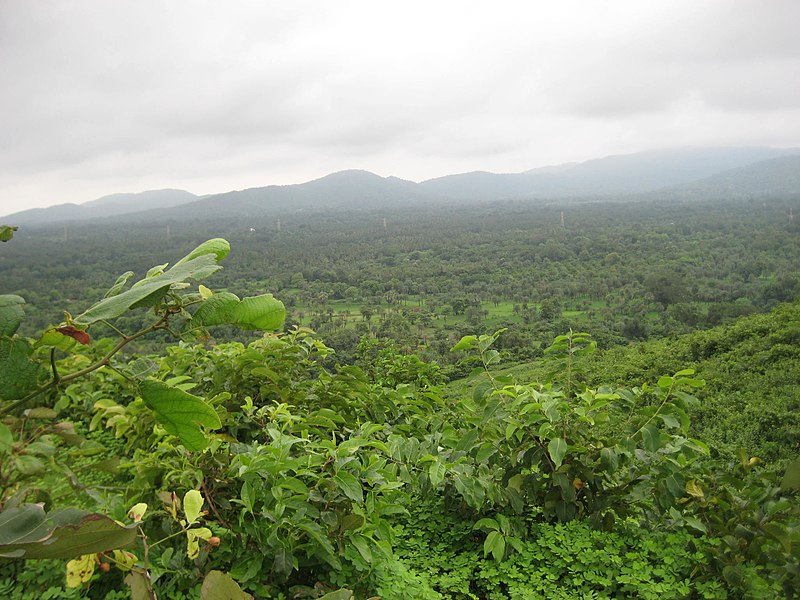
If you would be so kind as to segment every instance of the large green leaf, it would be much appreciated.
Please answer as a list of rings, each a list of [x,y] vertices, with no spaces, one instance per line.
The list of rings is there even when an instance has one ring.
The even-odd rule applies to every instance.
[[[555,465],[556,470],[560,467],[567,452],[568,446],[565,440],[561,438],[554,438],[549,441],[548,446],[548,452]]]
[[[116,318],[132,308],[149,305],[155,301],[160,300],[172,286],[190,280],[200,280],[220,269],[215,254],[204,254],[186,262],[174,266],[163,274],[142,280],[134,287],[117,295],[105,298],[74,319],[76,323],[86,325],[99,321]]]
[[[31,360],[33,349],[28,341],[20,339],[0,338],[0,399],[7,400],[15,400],[23,397],[38,387],[47,374],[46,370],[37,362]]]
[[[183,264],[203,255],[214,255],[216,262],[220,262],[227,256],[230,251],[230,245],[227,240],[220,238],[213,238],[202,243],[188,254],[177,262],[175,266]]]
[[[234,323],[242,328],[266,331],[278,329],[284,324],[285,310],[283,303],[276,299],[270,293],[258,296],[244,298],[234,310],[233,315]]]
[[[2,225],[0,227],[0,242],[6,242],[12,239],[14,231],[17,231],[18,227],[14,226]]]
[[[184,514],[188,525],[194,524],[199,518],[201,516],[202,508],[204,501],[202,494],[197,490],[190,490],[184,495],[183,504]]]
[[[285,308],[282,302],[274,298],[272,294],[268,294],[240,299],[234,294],[227,292],[220,292],[205,300],[193,316],[190,326],[201,327],[228,324],[236,325],[245,329],[268,331],[279,329],[283,324],[285,317]]]
[[[228,575],[219,571],[213,570],[205,576],[200,592],[200,600],[252,600],[253,596],[243,591],[236,582]]]
[[[0,336],[12,336],[17,330],[24,316],[23,306],[26,302],[22,297],[15,295],[0,295]]]
[[[127,575],[124,580],[131,590],[131,600],[155,600],[156,596],[151,586],[149,573],[136,570],[132,570]]]
[[[441,459],[437,459],[431,463],[428,470],[429,479],[432,487],[436,488],[444,481],[446,473],[446,465]]]
[[[785,490],[800,490],[800,458],[790,463],[787,467],[781,482],[781,488]]]
[[[201,451],[207,446],[207,437],[202,428],[217,429],[221,427],[221,423],[214,409],[201,398],[157,380],[148,379],[141,382],[140,387],[140,393],[146,405],[153,410],[156,418],[170,434],[175,435],[189,451]]]
[[[650,423],[645,426],[641,429],[642,438],[644,449],[649,452],[655,452],[659,450],[661,446],[661,434],[658,428],[654,424]]]
[[[227,292],[218,292],[203,301],[192,317],[191,326],[198,327],[205,327],[232,323],[232,314],[233,310],[240,302],[239,297],[234,294]]]
[[[338,471],[333,478],[342,493],[350,499],[359,504],[364,502],[362,485],[356,477],[347,471]]]
[[[490,531],[484,543],[484,557],[488,556],[491,553],[495,560],[499,562],[503,560],[505,554],[506,544],[504,536],[498,531]]]
[[[38,504],[29,504],[7,510],[0,514],[0,556],[10,558],[40,559],[44,558],[65,559],[112,550],[130,545],[136,540],[137,530],[135,525],[124,526],[105,515],[69,509],[46,514],[43,507]]]

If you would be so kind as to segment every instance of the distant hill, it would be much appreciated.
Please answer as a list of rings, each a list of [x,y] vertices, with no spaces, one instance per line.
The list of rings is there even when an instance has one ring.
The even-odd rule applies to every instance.
[[[662,190],[662,192],[688,199],[695,198],[735,198],[777,195],[800,194],[800,155],[790,155],[763,161],[743,167],[722,172],[707,178]]]
[[[766,148],[704,148],[692,149],[650,151],[633,154],[612,156],[580,163],[572,163],[514,174],[500,174],[476,172],[447,176],[426,181],[420,184],[425,190],[444,197],[470,199],[527,198],[559,198],[579,196],[601,196],[642,193],[706,178],[721,172],[789,154],[796,154],[798,150]]]
[[[208,196],[191,204],[192,214],[208,213],[226,217],[246,217],[261,216],[282,212],[316,209],[360,208],[369,209],[419,202],[425,194],[420,192],[417,183],[392,177],[385,178],[363,170],[349,170],[331,174],[321,178],[300,184],[260,187]],[[169,211],[160,211],[163,217],[179,217],[184,211],[176,209]]]
[[[164,189],[162,190],[153,190],[137,193],[126,193],[114,194],[81,204],[66,203],[46,208],[40,208],[23,211],[4,217],[5,220],[16,225],[47,224],[66,221],[71,221],[116,216],[155,209],[168,208],[196,201],[199,197],[187,191],[174,189]]]
[[[550,200],[570,198],[586,198],[652,195],[675,198],[742,195],[770,192],[785,193],[800,189],[797,182],[800,149],[755,148],[709,148],[651,151],[533,169],[522,173],[500,174],[482,171],[445,176],[417,183],[392,177],[384,177],[362,170],[343,171],[301,184],[259,187],[200,197],[181,190],[163,190],[131,194],[118,194],[80,205],[68,204],[16,213],[3,219],[15,224],[50,224],[70,220],[110,217],[125,220],[150,221],[169,218],[221,219],[255,218],[305,210],[377,210],[382,208],[411,207],[433,203],[452,204],[510,199],[525,200]]]

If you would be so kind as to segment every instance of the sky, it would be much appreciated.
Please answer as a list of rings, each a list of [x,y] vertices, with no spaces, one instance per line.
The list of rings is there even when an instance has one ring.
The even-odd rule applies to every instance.
[[[300,183],[351,167],[416,181],[466,171],[518,172],[541,166],[660,148],[711,146],[800,146],[800,3],[796,0],[750,0],[468,1],[432,1],[185,0],[0,0],[0,214],[67,202],[82,203],[109,194],[178,187],[202,195],[274,184]]]

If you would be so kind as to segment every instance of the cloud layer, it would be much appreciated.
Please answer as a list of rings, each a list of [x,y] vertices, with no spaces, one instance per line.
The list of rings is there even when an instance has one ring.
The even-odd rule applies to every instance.
[[[753,145],[800,146],[800,36],[796,35],[800,4],[794,0],[753,1],[707,0],[530,3],[440,2],[251,2],[54,0],[50,2],[0,0],[0,132],[0,213],[64,202],[82,202],[108,193],[177,186],[200,194],[275,183],[301,182],[343,168],[361,168],[416,180],[467,170],[520,171],[542,165],[660,147],[691,145]]]

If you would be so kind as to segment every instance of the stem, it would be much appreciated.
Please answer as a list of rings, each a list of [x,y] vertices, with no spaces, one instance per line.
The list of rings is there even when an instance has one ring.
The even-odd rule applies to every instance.
[[[492,375],[488,367],[487,361],[484,358],[484,351],[479,349],[480,357],[484,370],[487,375],[494,390],[498,390],[499,389],[496,383],[495,379]]]
[[[50,358],[51,368],[53,375],[53,381],[57,382],[61,380],[57,369],[55,358],[55,348],[53,347],[50,351]]]
[[[134,379],[110,364],[108,364],[107,367],[116,373],[129,382],[131,382],[132,383],[136,381]]]
[[[21,399],[14,402],[7,406],[0,409],[0,415],[13,411],[26,403],[33,398],[47,391],[56,387],[60,384],[69,382],[89,374],[109,364],[111,359],[129,343],[138,338],[165,327],[169,314],[165,314],[158,321],[130,336],[124,336],[105,356],[95,363],[83,369],[67,375],[59,377],[56,371],[54,377],[51,381],[30,393]],[[51,361],[53,360],[51,350]]]
[[[102,323],[111,329],[115,332],[123,339],[127,336],[124,333],[107,320],[102,320],[101,323]]]
[[[192,526],[186,526],[186,527],[163,538],[149,545],[150,550],[163,542],[178,536],[185,533]]]
[[[636,431],[628,437],[629,440],[633,438],[657,416],[669,400],[675,384],[674,379],[670,386],[665,395],[663,400],[657,409]]]
[[[208,489],[206,485],[205,479],[203,479],[201,483],[202,488],[206,499],[212,511],[216,517],[218,522],[228,529],[231,529],[230,525],[225,521],[219,513],[212,499],[212,495],[210,494]]]

